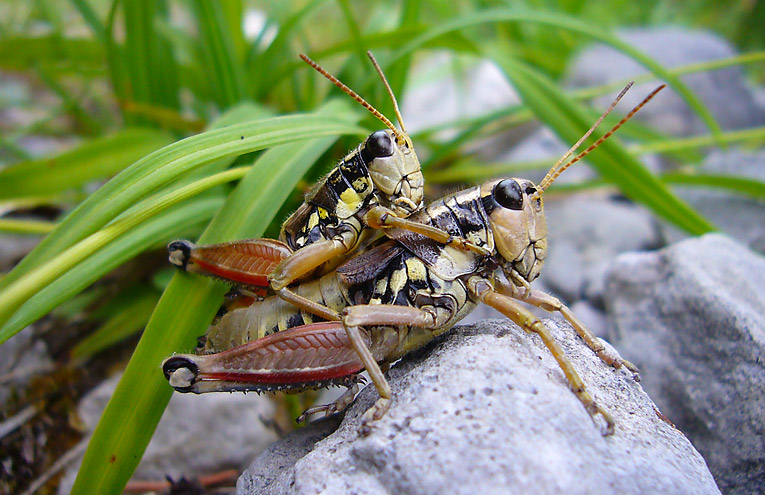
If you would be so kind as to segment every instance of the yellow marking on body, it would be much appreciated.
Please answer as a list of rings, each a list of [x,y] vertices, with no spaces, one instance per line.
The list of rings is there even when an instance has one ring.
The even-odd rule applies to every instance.
[[[352,185],[354,190],[359,191],[366,191],[369,187],[369,182],[366,177],[360,177],[353,181]]]
[[[418,281],[422,281],[426,280],[427,276],[427,271],[425,266],[423,262],[417,258],[410,258],[405,261],[407,268],[407,272],[410,279]]]
[[[390,285],[392,293],[396,294],[401,291],[404,287],[408,279],[405,269],[400,269],[393,272],[390,277]]]
[[[387,287],[387,280],[385,279],[379,279],[377,283],[375,289],[375,293],[380,294],[384,294]]]
[[[319,224],[319,216],[316,212],[312,212],[309,218],[307,226],[307,230],[309,231],[311,230]]]
[[[352,188],[346,188],[340,195],[340,200],[347,205],[351,209],[355,210],[362,201],[362,199],[356,191]]]
[[[321,207],[317,207],[317,211],[320,218],[323,219],[327,219],[329,216],[329,212],[325,209]]]

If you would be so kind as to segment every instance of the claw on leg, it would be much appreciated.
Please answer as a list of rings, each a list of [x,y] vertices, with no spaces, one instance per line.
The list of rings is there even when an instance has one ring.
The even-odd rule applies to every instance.
[[[336,413],[344,411],[353,401],[359,389],[358,384],[360,382],[355,382],[337,399],[332,403],[311,407],[305,410],[296,420],[297,423],[302,423],[307,420],[309,416],[317,413],[324,412],[325,417],[329,416]]]

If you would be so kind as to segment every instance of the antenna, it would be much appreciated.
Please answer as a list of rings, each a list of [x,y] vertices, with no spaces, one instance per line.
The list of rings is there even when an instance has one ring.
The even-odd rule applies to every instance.
[[[399,137],[401,133],[395,127],[392,122],[379,111],[355,92],[307,56],[301,53],[300,58],[329,80],[347,94],[372,113],[377,118],[381,121]],[[373,57],[372,59],[381,75],[382,74]],[[388,88],[388,91],[391,91],[383,75],[383,80]],[[394,98],[394,104],[396,107],[397,117],[398,115],[398,109]]]
[[[564,165],[560,166],[562,162],[566,160],[599,125],[602,121],[613,109],[619,101],[635,82],[630,82],[617,96],[609,107],[585,134],[550,170],[539,185],[539,190],[544,191],[562,172],[594,150],[614,133],[629,120],[660,91],[666,87],[665,83],[655,89],[647,96],[611,129],[594,143]]]
[[[389,96],[393,104],[396,117],[400,125],[402,133],[406,135],[407,133],[399,107],[398,103],[392,90],[383,72],[374,56],[371,51],[367,51],[368,56],[372,62],[382,81],[385,86]]]

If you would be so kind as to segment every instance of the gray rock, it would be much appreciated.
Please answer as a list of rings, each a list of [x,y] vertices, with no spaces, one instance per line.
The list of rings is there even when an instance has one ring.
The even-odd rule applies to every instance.
[[[686,75],[681,78],[697,95],[709,109],[723,129],[729,130],[762,125],[765,121],[765,108],[758,106],[753,90],[748,86],[741,67],[730,67],[723,69]],[[620,38],[668,68],[725,58],[736,55],[735,50],[723,39],[709,32],[670,27],[624,30],[619,33]],[[584,51],[572,61],[569,82],[572,87],[591,87],[638,76],[646,72],[642,66],[627,56],[605,45],[596,45]],[[669,88],[659,95],[636,116],[652,126],[674,135],[690,135],[705,134],[710,132],[679,96]],[[629,92],[624,98],[622,105],[626,108],[638,103],[657,83],[641,84]],[[608,105],[609,96],[599,100]]]
[[[604,287],[604,273],[617,254],[628,251],[655,248],[662,242],[652,215],[642,207],[622,201],[590,195],[577,195],[558,201],[549,201],[545,204],[548,226],[548,256],[539,281],[570,304],[584,298],[590,300],[592,304],[600,305]]]
[[[621,255],[610,270],[606,303],[618,333],[614,340],[626,358],[640,366],[643,385],[666,415],[685,433],[704,456],[722,491],[727,494],[752,494],[765,492],[765,282],[765,259],[725,236],[715,234],[688,240],[654,253],[638,253]]]
[[[53,366],[53,362],[48,352],[48,348],[43,340],[35,337],[31,327],[14,336],[0,346],[0,376],[2,380],[0,384],[0,410],[4,410],[8,400],[18,391],[19,395],[24,395],[24,390],[30,379],[36,375],[48,372]]]
[[[505,320],[484,322],[471,327],[458,327],[421,352],[405,358],[387,373],[394,392],[391,409],[367,438],[358,436],[360,416],[377,399],[377,392],[369,385],[347,412],[336,432],[317,442],[332,426],[322,423],[312,425],[279,442],[255,460],[238,482],[238,494],[476,494],[514,493],[555,494],[565,493],[678,494],[719,493],[703,459],[682,434],[659,416],[652,402],[628,372],[615,370],[601,362],[574,334],[570,327],[552,320],[544,320],[597,400],[612,413],[617,425],[614,436],[604,437],[572,393],[555,360],[537,337],[531,337]]]
[[[765,253],[765,201],[742,194],[717,188],[675,187],[676,193],[723,231],[761,253]],[[722,175],[756,179],[765,183],[765,150],[747,151],[732,149],[725,151],[714,151],[705,159],[699,170],[701,174]],[[673,227],[662,224],[662,233],[669,242],[675,242],[688,236]]]
[[[135,479],[161,481],[167,474],[175,479],[216,472],[226,468],[244,468],[253,457],[261,452],[278,437],[264,425],[262,419],[271,419],[274,413],[274,403],[267,397],[254,394],[174,394],[134,475]],[[106,381],[83,398],[77,410],[89,433],[94,430],[120,378],[116,376]],[[81,459],[64,474],[58,493],[70,493]]]

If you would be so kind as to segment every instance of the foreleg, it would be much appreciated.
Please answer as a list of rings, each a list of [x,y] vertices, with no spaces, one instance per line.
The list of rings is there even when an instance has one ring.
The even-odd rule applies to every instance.
[[[520,290],[502,283],[499,287],[500,292],[550,312],[559,312],[571,325],[589,348],[602,360],[607,364],[617,369],[623,366],[635,374],[639,371],[635,365],[615,354],[608,351],[599,338],[595,336],[573,312],[559,300],[553,296],[535,289]]]
[[[478,300],[497,310],[528,332],[538,334],[547,348],[548,348],[562,370],[569,384],[571,389],[593,419],[599,414],[606,422],[605,435],[611,435],[614,430],[614,422],[610,414],[598,405],[586,389],[583,382],[560,346],[552,337],[549,331],[536,316],[516,301],[506,295],[496,292],[488,281],[478,278],[471,278],[468,287]]]

